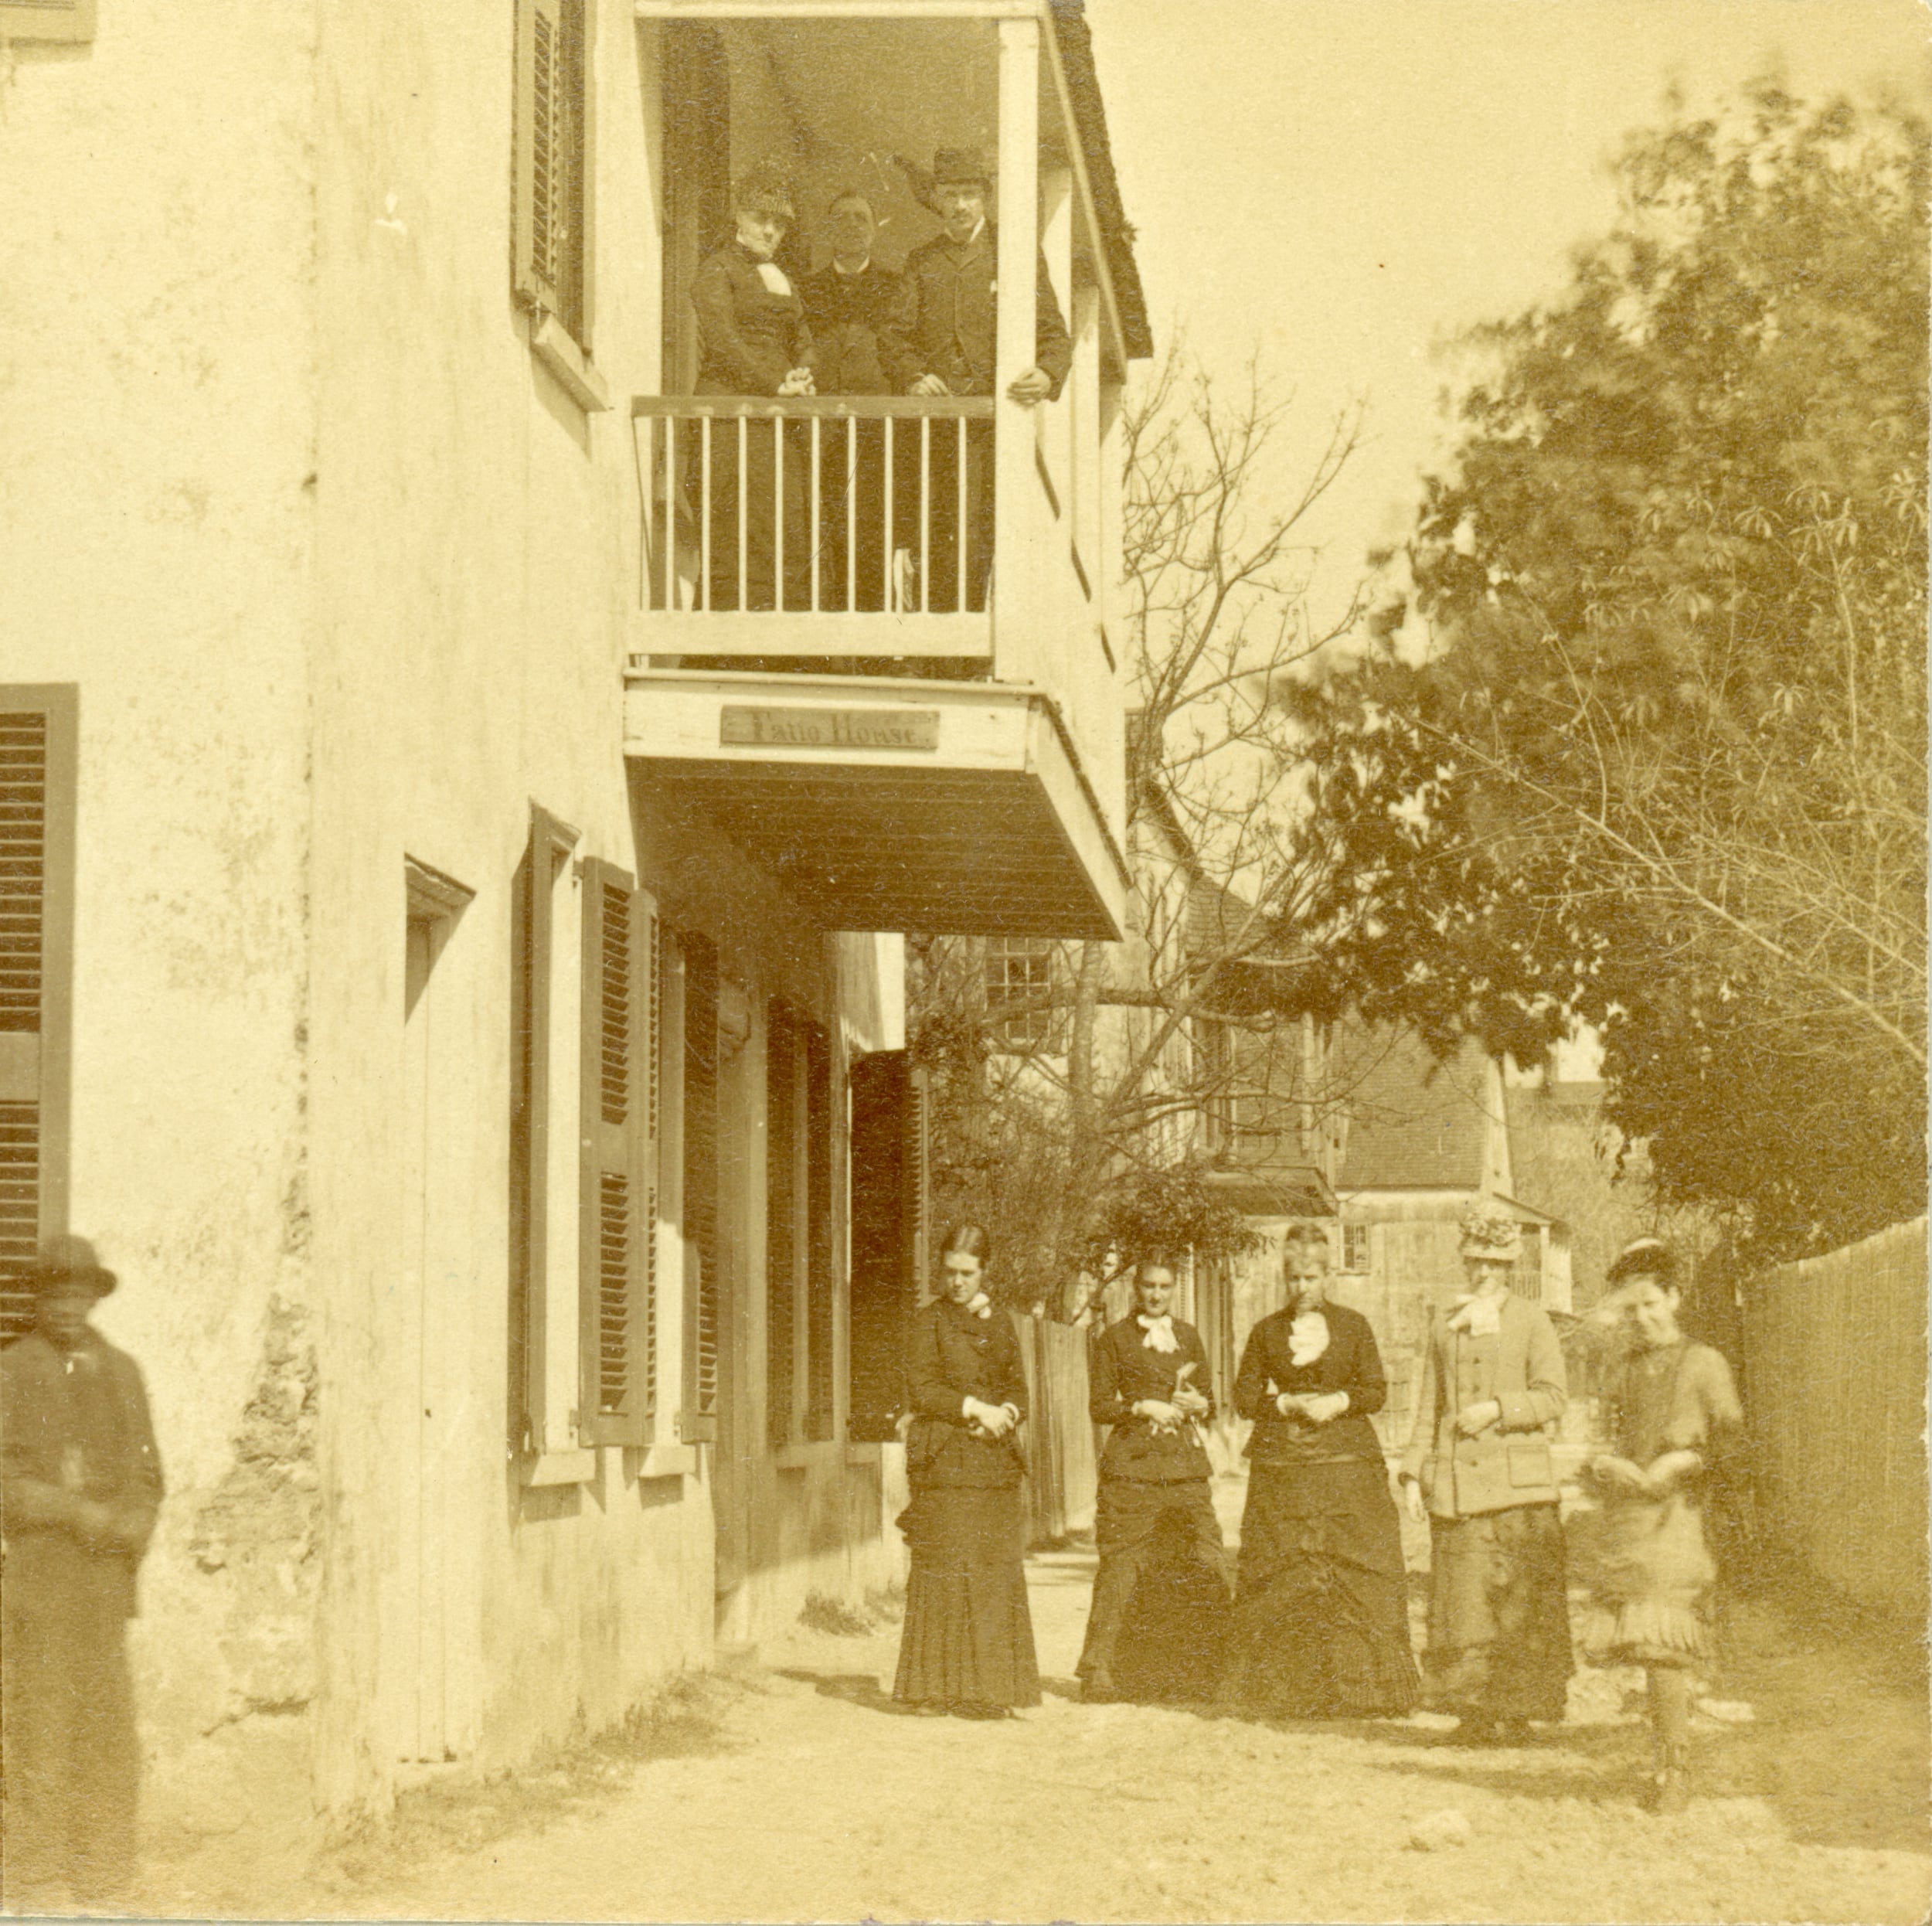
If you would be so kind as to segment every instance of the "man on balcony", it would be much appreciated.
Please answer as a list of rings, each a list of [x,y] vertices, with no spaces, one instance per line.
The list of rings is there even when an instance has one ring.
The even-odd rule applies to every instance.
[[[832,199],[826,219],[832,255],[825,267],[799,278],[798,287],[811,335],[816,392],[821,395],[886,396],[893,391],[881,361],[881,338],[901,301],[900,277],[874,258],[877,221],[868,196],[849,188]],[[821,456],[821,601],[825,607],[876,611],[883,608],[886,565],[884,513],[884,424],[873,419],[827,425]]]
[[[935,155],[925,202],[942,222],[942,233],[907,257],[899,311],[882,342],[886,372],[900,392],[918,396],[990,396],[994,393],[997,250],[995,230],[988,217],[993,177],[980,155],[968,149],[941,148]],[[983,609],[992,556],[994,492],[991,423],[975,420],[964,434],[964,474],[960,473],[958,430],[934,426],[929,471],[921,488],[921,453],[916,436],[895,469],[895,488],[923,515],[930,573],[926,606],[936,611]],[[1035,363],[1009,384],[1009,397],[1029,407],[1057,396],[1071,365],[1071,343],[1042,257],[1037,269]],[[957,541],[962,499],[968,535],[963,584]],[[915,170],[906,168],[917,189],[927,186]]]

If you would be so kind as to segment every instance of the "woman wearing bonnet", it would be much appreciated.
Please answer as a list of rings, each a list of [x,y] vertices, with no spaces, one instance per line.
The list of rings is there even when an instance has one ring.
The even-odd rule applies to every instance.
[[[1291,1227],[1282,1252],[1287,1305],[1254,1325],[1243,1350],[1233,1397],[1239,1414],[1253,1421],[1249,1487],[1242,1524],[1232,1656],[1222,1689],[1225,1703],[1287,1717],[1401,1717],[1413,1708],[1420,1687],[1408,1632],[1406,1577],[1399,1523],[1380,1443],[1369,1421],[1386,1400],[1386,1378],[1371,1326],[1359,1312],[1328,1301],[1328,1240],[1321,1226]]]
[[[1461,1713],[1461,1736],[1466,1743],[1519,1743],[1531,1720],[1560,1720],[1573,1666],[1552,1436],[1567,1399],[1563,1355],[1548,1314],[1509,1290],[1509,1272],[1521,1247],[1517,1223],[1501,1205],[1482,1201],[1463,1217],[1461,1251],[1468,1287],[1433,1319],[1413,1434],[1401,1467],[1406,1502],[1413,1517],[1430,1522],[1432,1551],[1427,1667],[1434,1704]]]

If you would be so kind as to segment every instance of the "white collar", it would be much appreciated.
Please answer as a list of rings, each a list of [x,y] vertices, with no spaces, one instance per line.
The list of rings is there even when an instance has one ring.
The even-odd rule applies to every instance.
[[[849,269],[842,265],[835,254],[831,264],[835,272],[842,277],[853,277],[865,273],[872,264],[869,254],[855,267]]]

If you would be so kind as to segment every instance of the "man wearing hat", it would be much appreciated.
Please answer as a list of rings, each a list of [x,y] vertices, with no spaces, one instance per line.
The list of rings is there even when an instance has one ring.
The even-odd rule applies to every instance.
[[[1510,1271],[1520,1252],[1520,1230],[1512,1214],[1494,1198],[1475,1203],[1461,1220],[1460,1249],[1468,1287],[1433,1318],[1413,1429],[1400,1472],[1410,1514],[1431,1527],[1431,1584],[1427,1668],[1437,1707],[1459,1712],[1465,1743],[1520,1743],[1531,1720],[1560,1720],[1573,1665],[1553,1436],[1567,1398],[1562,1349],[1547,1313],[1509,1288]]]
[[[11,1908],[107,1899],[124,1886],[132,1870],[138,1762],[124,1641],[126,1621],[135,1609],[135,1571],[153,1530],[163,1485],[145,1389],[134,1362],[90,1328],[93,1308],[117,1282],[84,1237],[48,1238],[27,1276],[36,1297],[36,1328],[0,1353],[0,1528],[5,1534],[5,1565],[0,1565],[0,1671],[4,1672],[4,1900]]]
[[[901,162],[921,198],[942,223],[942,232],[906,257],[899,308],[881,340],[882,359],[897,392],[917,396],[990,396],[995,393],[997,231],[988,216],[993,178],[982,157],[971,148],[940,148],[928,175]],[[936,429],[933,435],[927,539],[934,576],[927,600],[934,611],[953,611],[959,604],[957,436]],[[990,424],[975,422],[967,436],[965,488],[968,526],[964,606],[983,609],[992,558],[993,492]],[[1071,365],[1071,343],[1042,255],[1036,268],[1035,362],[1008,385],[1009,398],[1028,406],[1057,396]],[[916,490],[919,484],[918,449],[910,435],[906,478]]]

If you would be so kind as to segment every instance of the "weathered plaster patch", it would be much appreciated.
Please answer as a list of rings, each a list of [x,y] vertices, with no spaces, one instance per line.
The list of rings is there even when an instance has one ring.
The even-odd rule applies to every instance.
[[[221,1645],[229,1673],[228,1696],[206,1730],[257,1713],[286,1714],[307,1708],[315,1692],[314,1614],[318,1572],[319,1475],[317,1463],[318,1367],[303,1309],[271,1295],[256,1383],[234,1437],[230,1466],[197,1513],[188,1547],[199,1570],[222,1576],[229,1595]]]

